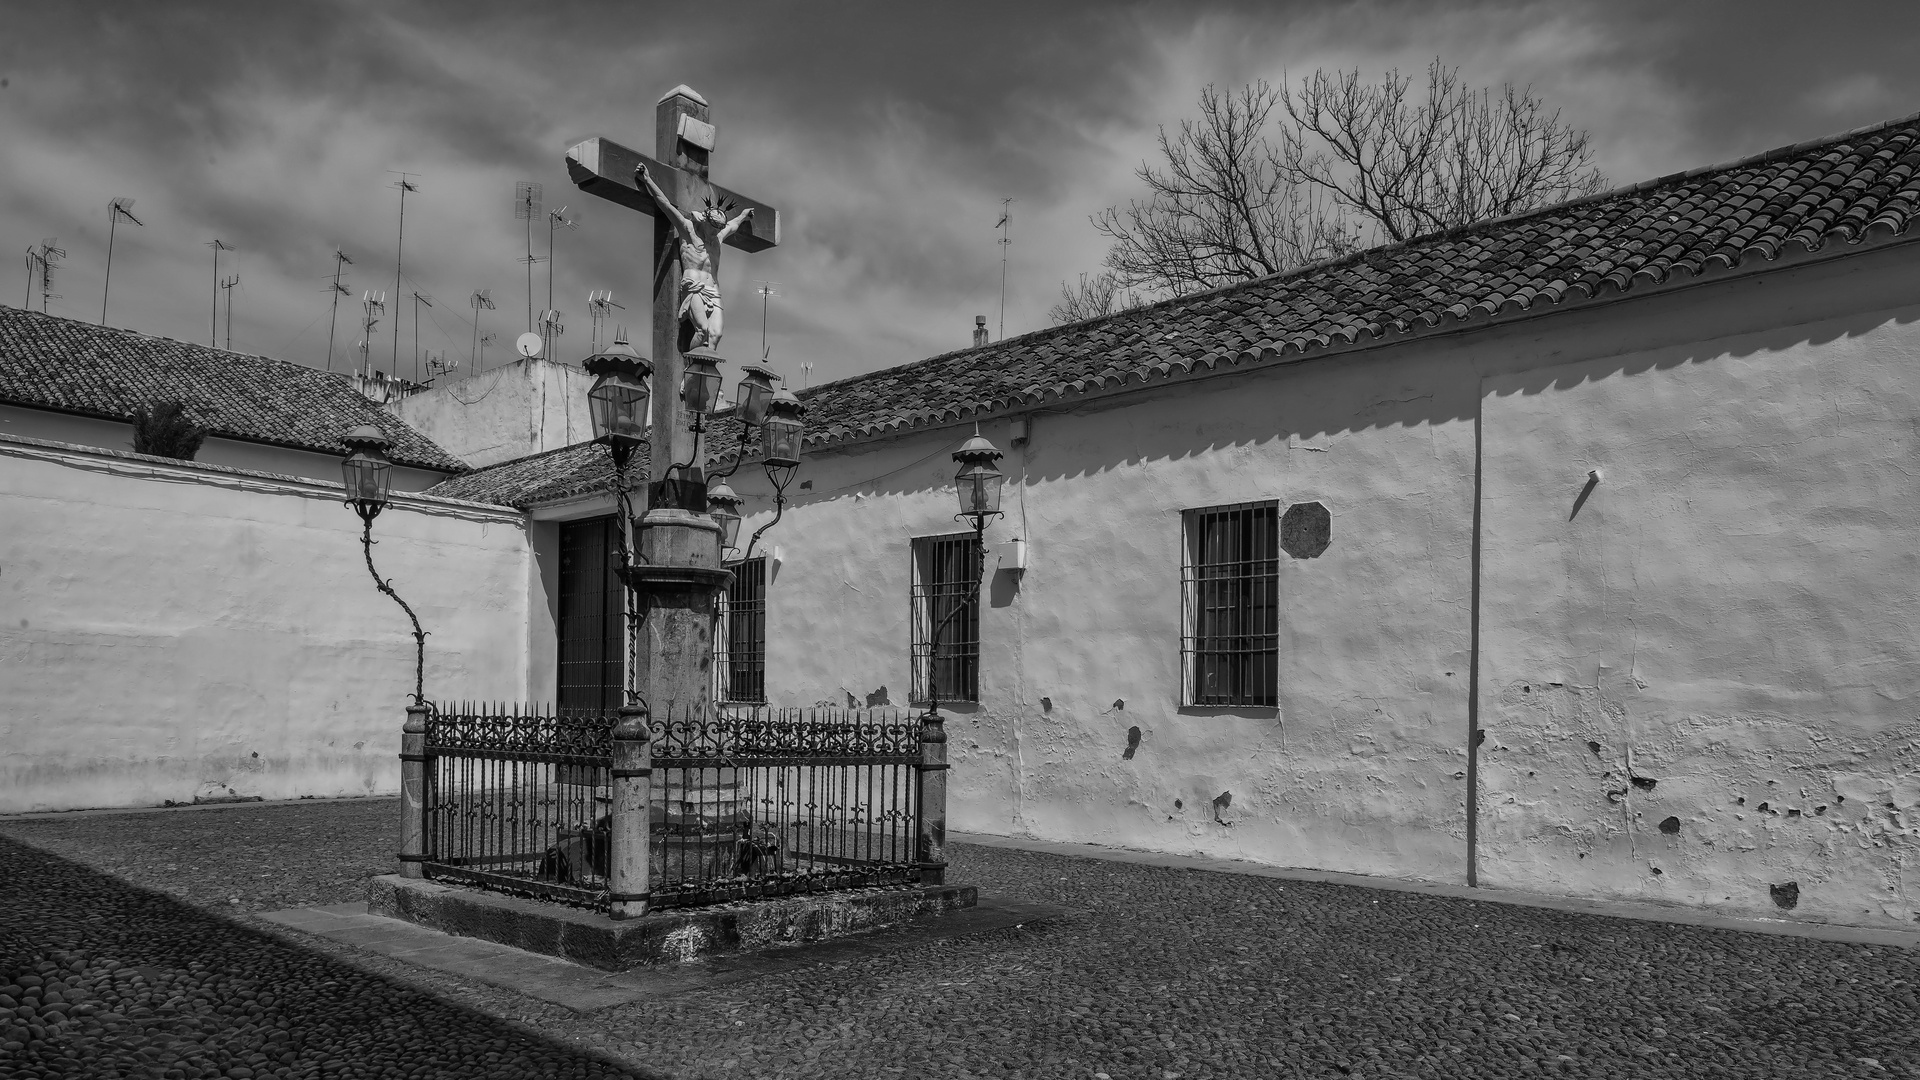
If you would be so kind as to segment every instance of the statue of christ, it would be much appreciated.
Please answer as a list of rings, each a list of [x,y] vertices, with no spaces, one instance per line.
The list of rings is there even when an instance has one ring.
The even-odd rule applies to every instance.
[[[650,175],[644,161],[636,167],[636,176],[674,227],[680,247],[681,272],[678,315],[680,325],[678,337],[682,351],[717,348],[723,325],[723,304],[717,280],[717,264],[722,243],[754,214],[751,205],[729,221],[724,207],[708,201],[706,207],[690,219],[670,200]]]

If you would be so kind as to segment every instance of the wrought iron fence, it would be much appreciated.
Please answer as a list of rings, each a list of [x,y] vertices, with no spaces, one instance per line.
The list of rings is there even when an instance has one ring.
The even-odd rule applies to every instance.
[[[538,709],[520,705],[466,703],[452,708],[430,704],[426,719],[423,818],[425,876],[600,909],[606,909],[611,841],[611,769],[616,716]]]
[[[647,719],[642,768],[616,768],[616,746],[641,747],[637,733],[616,743],[620,716],[497,704],[448,706],[425,705],[423,733],[409,735],[407,789],[410,821],[404,829],[402,860],[429,877],[603,910],[663,909],[814,891],[941,880],[946,748],[939,721],[889,710],[667,707]],[[634,835],[645,835],[646,858],[621,861]]]
[[[921,722],[892,710],[728,708],[724,710],[668,708],[650,721],[652,764],[650,872],[652,907],[668,908],[767,896],[916,881]]]

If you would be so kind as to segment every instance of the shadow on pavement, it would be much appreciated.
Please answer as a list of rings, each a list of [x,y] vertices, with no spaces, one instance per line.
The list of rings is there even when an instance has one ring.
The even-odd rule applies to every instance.
[[[531,1033],[239,923],[234,922],[5,837],[0,837],[0,1072],[10,1077],[248,1078],[259,1077],[478,1077],[645,1078],[644,1073]]]

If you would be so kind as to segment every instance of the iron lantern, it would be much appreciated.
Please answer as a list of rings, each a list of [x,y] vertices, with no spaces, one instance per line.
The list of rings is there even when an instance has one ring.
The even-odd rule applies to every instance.
[[[783,387],[773,394],[768,406],[767,415],[761,429],[761,453],[768,468],[797,468],[800,463],[802,438],[804,429],[804,407],[795,395]]]
[[[738,417],[744,425],[757,427],[765,422],[769,406],[774,395],[773,373],[765,368],[755,365],[743,365],[741,376],[736,386],[735,402]]]
[[[351,451],[342,463],[343,480],[348,501],[369,525],[391,498],[392,464],[385,451],[391,442],[380,429],[370,424],[362,424],[343,434],[340,441]]]
[[[983,528],[986,517],[998,516],[1003,475],[993,463],[1004,455],[980,434],[976,425],[976,433],[951,456],[961,466],[955,476],[955,490],[963,516],[975,518],[976,530]]]
[[[697,423],[712,412],[718,399],[722,378],[719,368],[720,358],[708,352],[697,351],[684,355],[685,365],[681,390],[682,401]]]
[[[592,423],[597,437],[619,451],[647,441],[649,425],[649,380],[653,365],[625,342],[617,340],[604,351],[583,361],[583,368],[598,378],[588,394]]]
[[[744,500],[724,481],[715,484],[707,489],[708,513],[722,528],[722,550],[735,546],[742,518],[739,509]]]

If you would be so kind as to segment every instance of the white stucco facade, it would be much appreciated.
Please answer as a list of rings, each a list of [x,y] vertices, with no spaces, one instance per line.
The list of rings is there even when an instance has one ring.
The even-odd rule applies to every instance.
[[[415,646],[405,614],[370,581],[359,540],[360,521],[341,501],[338,477],[327,483],[64,445],[0,439],[0,812],[138,805],[236,795],[272,798],[388,793],[398,789],[398,735],[412,686]],[[401,495],[375,522],[375,564],[415,608],[428,632],[425,672],[429,695],[520,700],[527,692],[530,569],[525,524],[515,511]]]
[[[477,468],[594,439],[586,394],[594,379],[577,366],[537,359],[520,359],[472,376],[389,402],[389,410],[462,462]]]
[[[986,539],[1027,541],[1025,572],[989,571],[982,625],[980,702],[949,706],[953,828],[1425,880],[1481,883],[1549,893],[1668,902],[1774,917],[1910,927],[1920,914],[1915,817],[1920,811],[1920,643],[1914,632],[1916,492],[1910,480],[1920,443],[1920,261],[1910,244],[1277,365],[1067,401],[1022,414],[1030,438],[1015,446],[1007,414],[981,426],[1006,455],[1005,516]],[[950,455],[972,424],[849,443],[811,454],[783,521],[761,543],[781,556],[768,591],[768,688],[775,704],[907,699],[912,537],[954,533]],[[1323,503],[1332,513],[1332,545],[1316,559],[1281,557],[1278,709],[1198,709],[1180,705],[1181,511],[1258,500]],[[770,518],[764,485],[746,468],[732,482],[750,501],[743,537]]]

